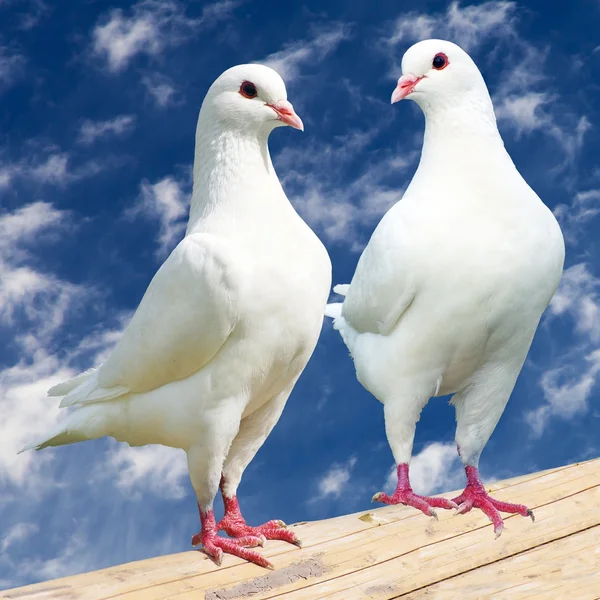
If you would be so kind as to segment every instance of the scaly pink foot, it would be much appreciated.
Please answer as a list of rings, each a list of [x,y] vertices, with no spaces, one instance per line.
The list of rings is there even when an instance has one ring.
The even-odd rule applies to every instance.
[[[263,567],[269,568],[273,568],[272,564],[265,558],[255,551],[248,549],[250,547],[263,546],[266,538],[250,535],[244,536],[237,539],[229,539],[219,536],[213,510],[210,510],[205,513],[199,508],[201,523],[201,532],[193,536],[191,545],[196,546],[202,544],[204,552],[208,555],[213,558],[217,565],[221,565],[223,554],[224,552],[239,557]]]
[[[225,510],[224,518],[217,524],[217,529],[225,531],[230,536],[239,539],[249,536],[263,536],[268,540],[282,540],[296,545],[301,547],[301,543],[293,531],[286,529],[285,522],[278,520],[273,520],[259,526],[253,527],[248,525],[242,515],[237,498],[236,496],[228,497],[223,493],[223,499]]]
[[[381,502],[387,504],[402,504],[416,508],[424,513],[437,519],[437,513],[432,509],[437,508],[449,509],[458,507],[453,501],[441,498],[422,496],[415,494],[412,490],[409,480],[409,467],[407,463],[402,463],[397,466],[398,482],[397,487],[392,497],[380,491],[372,497],[372,501]]]
[[[471,466],[466,466],[467,484],[464,491],[457,497],[452,500],[458,505],[457,514],[463,514],[468,512],[473,508],[477,508],[483,511],[493,524],[495,533],[497,538],[501,535],[503,528],[503,521],[499,511],[510,513],[517,513],[523,516],[529,516],[535,522],[535,517],[532,510],[523,505],[503,502],[491,498],[486,491],[479,477],[478,468]]]

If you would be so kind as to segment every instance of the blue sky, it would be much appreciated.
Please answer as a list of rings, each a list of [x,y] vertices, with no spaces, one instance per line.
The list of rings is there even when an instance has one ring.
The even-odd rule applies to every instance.
[[[187,213],[195,124],[202,98],[212,81],[230,65],[264,61],[278,70],[287,82],[288,96],[305,123],[305,133],[280,128],[270,137],[273,160],[290,199],[329,248],[336,282],[349,282],[360,253],[383,212],[400,197],[416,168],[422,140],[423,117],[414,103],[388,104],[404,51],[416,40],[439,36],[460,43],[478,63],[492,93],[502,135],[519,170],[561,220],[567,242],[566,270],[560,290],[543,320],[510,403],[481,459],[483,479],[501,478],[598,456],[600,352],[600,101],[600,2],[480,2],[475,5],[428,1],[306,1],[301,3],[222,0],[214,3],[167,1],[55,3],[39,0],[0,0],[0,545],[0,589],[186,549],[199,524],[183,452],[159,447],[135,449],[106,440],[15,456],[21,445],[47,430],[57,416],[57,401],[44,396],[50,385],[103,360],[120,335],[158,266],[182,236]],[[385,438],[382,406],[360,386],[340,337],[325,323],[321,340],[277,427],[248,469],[239,492],[248,521],[317,519],[368,508],[372,494],[389,484],[393,460]],[[462,487],[463,475],[453,446],[454,416],[445,399],[435,399],[426,408],[417,429],[412,472],[416,492],[428,493]]]

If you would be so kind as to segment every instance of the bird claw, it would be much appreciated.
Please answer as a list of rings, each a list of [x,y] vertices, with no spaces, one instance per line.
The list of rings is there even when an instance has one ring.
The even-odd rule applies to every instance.
[[[196,534],[201,536],[202,551],[212,559],[219,566],[221,566],[224,553],[233,555],[266,568],[273,569],[273,565],[264,557],[254,550],[249,549],[246,544],[249,540],[244,538],[238,539],[229,539],[220,537],[213,532],[208,534]],[[256,544],[252,545],[258,545],[259,538],[255,537]],[[198,537],[195,535],[192,541]]]
[[[463,514],[471,510],[472,506],[473,505],[466,502],[464,502],[456,506],[456,510],[455,508],[454,516],[461,514]]]
[[[474,508],[480,509],[489,519],[493,523],[496,540],[501,535],[504,527],[503,520],[500,512],[529,516],[534,523],[535,517],[532,510],[523,505],[504,502],[491,498],[479,479],[478,471],[473,467],[466,467],[468,483],[463,492],[457,497],[452,500],[460,505],[455,514],[464,514]]]
[[[390,505],[401,504],[416,508],[426,515],[438,520],[438,516],[434,508],[439,508],[448,509],[456,506],[452,501],[441,498],[422,496],[415,494],[409,489],[397,489],[393,495],[389,496],[383,492],[378,492],[372,497],[372,501],[379,502]]]

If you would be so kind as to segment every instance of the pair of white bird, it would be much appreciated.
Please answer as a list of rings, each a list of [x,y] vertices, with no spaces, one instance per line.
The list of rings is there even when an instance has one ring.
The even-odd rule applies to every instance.
[[[51,396],[65,396],[60,405],[76,407],[47,437],[26,447],[38,449],[108,436],[132,445],[161,444],[185,449],[199,509],[202,531],[191,540],[219,563],[225,551],[270,568],[270,563],[252,548],[272,538],[300,544],[295,535],[278,520],[251,528],[242,517],[236,495],[242,474],[275,425],[316,344],[325,308],[354,358],[358,380],[384,404],[387,436],[398,467],[398,486],[393,495],[377,494],[374,499],[388,504],[403,503],[435,516],[433,508],[481,509],[492,520],[497,536],[503,528],[499,511],[534,516],[525,506],[499,502],[489,497],[478,478],[478,460],[503,411],[525,359],[540,318],[560,280],[564,258],[563,236],[553,215],[518,173],[499,136],[490,95],[478,68],[464,51],[448,41],[426,40],[411,47],[402,59],[402,74],[391,102],[409,98],[417,102],[427,117],[423,148],[418,170],[403,197],[382,219],[361,257],[351,284],[334,288],[346,297],[343,303],[326,305],[331,283],[331,263],[323,245],[290,205],[274,170],[266,142],[276,126],[304,127],[287,98],[284,82],[273,70],[256,64],[231,67],[212,84],[203,103],[198,120],[190,216],[186,235],[155,275],[120,342],[105,363],[49,390]],[[454,501],[420,496],[411,491],[408,474],[416,422],[429,397],[454,393],[457,422],[456,443],[467,473],[467,487]],[[220,485],[226,514],[217,525],[212,503]],[[217,535],[223,529],[231,538]]]

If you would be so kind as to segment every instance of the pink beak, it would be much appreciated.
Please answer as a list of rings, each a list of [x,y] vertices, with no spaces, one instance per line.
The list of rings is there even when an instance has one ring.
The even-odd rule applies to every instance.
[[[393,104],[407,97],[411,93],[412,93],[415,87],[424,77],[418,77],[411,74],[401,76],[395,89],[391,97],[391,103]]]
[[[266,105],[272,108],[277,115],[278,119],[290,126],[301,131],[304,131],[303,123],[299,116],[295,112],[292,104],[284,99],[271,104]]]

